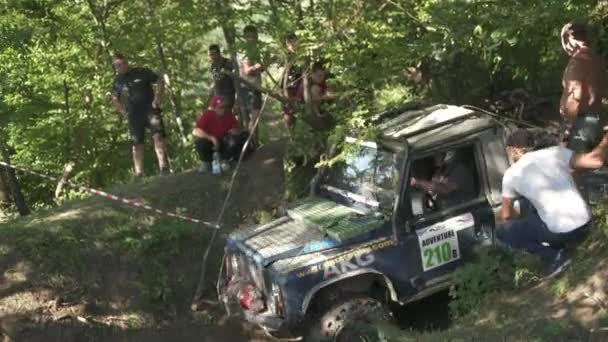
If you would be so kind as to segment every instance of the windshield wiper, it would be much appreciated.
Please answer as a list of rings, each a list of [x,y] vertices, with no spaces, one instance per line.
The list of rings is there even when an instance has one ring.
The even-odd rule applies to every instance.
[[[342,196],[355,202],[378,208],[380,204],[378,201],[368,199],[363,196],[347,191],[328,185],[323,185],[320,187],[328,191]]]

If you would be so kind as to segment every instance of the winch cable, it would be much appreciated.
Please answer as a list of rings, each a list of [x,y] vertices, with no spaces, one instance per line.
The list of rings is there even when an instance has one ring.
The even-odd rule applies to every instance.
[[[221,223],[224,217],[225,211],[231,196],[235,180],[246,151],[252,140],[266,106],[269,95],[265,93],[263,102],[259,112],[250,130],[247,140],[243,146],[236,166],[232,174],[231,180],[228,188],[228,192],[225,198],[222,206],[215,223],[216,225],[221,227]],[[212,235],[209,241],[201,262],[201,271],[199,279],[191,305],[191,310],[194,311],[198,310],[200,302],[205,286],[208,258],[210,254],[210,251],[217,237],[220,228],[213,231]]]

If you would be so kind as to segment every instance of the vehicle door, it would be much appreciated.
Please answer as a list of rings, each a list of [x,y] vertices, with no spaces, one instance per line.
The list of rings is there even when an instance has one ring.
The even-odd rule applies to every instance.
[[[491,243],[494,224],[494,213],[486,195],[487,185],[485,179],[481,144],[476,138],[465,143],[435,149],[412,160],[410,166],[405,201],[411,216],[405,220],[406,241],[411,241],[411,247],[416,255],[414,265],[410,265],[416,274],[410,281],[419,290],[437,285],[448,279],[450,274],[458,267],[472,259],[474,246]]]

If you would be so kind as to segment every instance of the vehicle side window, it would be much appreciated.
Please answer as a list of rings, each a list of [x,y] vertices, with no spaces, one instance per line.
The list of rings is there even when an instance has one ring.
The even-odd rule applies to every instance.
[[[409,184],[409,198],[413,215],[417,216],[450,208],[478,198],[480,194],[480,187],[478,171],[476,165],[476,156],[474,146],[470,145],[454,149],[440,151],[429,156],[416,160],[412,163]]]

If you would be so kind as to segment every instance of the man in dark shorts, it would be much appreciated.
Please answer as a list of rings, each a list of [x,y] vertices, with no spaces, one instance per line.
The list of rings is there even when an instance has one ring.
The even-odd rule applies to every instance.
[[[117,110],[128,118],[129,130],[133,143],[132,149],[134,166],[134,173],[137,178],[143,176],[144,166],[144,144],[145,130],[149,129],[152,134],[161,175],[169,173],[166,149],[164,125],[160,108],[160,104],[163,87],[163,82],[151,69],[138,67],[130,68],[127,59],[122,54],[114,54],[113,59],[113,65],[118,74],[114,82],[112,100]]]
[[[262,54],[259,45],[257,28],[253,25],[249,25],[244,28],[243,33],[245,42],[244,46],[243,57],[240,68],[240,73],[242,78],[258,86],[261,86],[261,75],[265,68],[262,61]],[[262,97],[260,92],[252,87],[244,86],[243,92],[245,107],[243,111],[249,122],[249,128],[250,130],[260,112],[262,101]],[[257,136],[257,131],[253,133]],[[257,142],[257,137],[253,140]]]
[[[231,60],[222,56],[219,45],[214,44],[209,46],[209,50],[208,51],[211,64],[211,74],[213,82],[213,96],[223,96],[225,103],[225,107],[232,110],[235,102],[235,90],[233,78],[229,74],[233,73],[235,68]]]
[[[285,41],[287,52],[287,59],[284,67],[282,84],[283,94],[286,98],[296,101],[298,100],[297,95],[298,88],[302,82],[302,70],[300,66],[296,64],[297,54],[297,36],[293,33],[291,33],[286,36]],[[296,121],[294,106],[289,103],[283,103],[283,111],[285,126],[288,129],[293,129]]]
[[[605,68],[602,58],[594,52],[592,47],[589,27],[579,23],[568,23],[561,29],[561,42],[564,50],[570,58],[562,78],[563,91],[560,102],[560,111],[563,121],[562,136],[561,140],[569,148],[577,152],[589,152],[601,141],[603,134],[603,127],[606,123],[606,118],[602,110],[602,98],[605,94],[607,82]]]
[[[199,173],[209,173],[211,170],[211,165],[214,152],[219,152],[222,172],[230,169],[230,164],[238,159],[243,146],[248,136],[248,133],[240,130],[239,124],[235,116],[225,104],[224,98],[220,96],[214,96],[211,100],[210,108],[201,115],[197,120],[192,133],[196,150],[202,162],[199,168]]]

